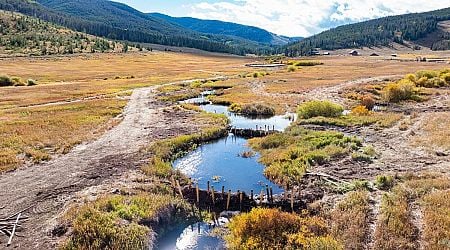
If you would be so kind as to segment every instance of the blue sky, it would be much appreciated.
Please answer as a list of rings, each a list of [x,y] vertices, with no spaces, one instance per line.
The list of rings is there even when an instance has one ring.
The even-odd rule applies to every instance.
[[[234,22],[263,28],[277,34],[291,36],[309,36],[330,28],[343,24],[361,21],[391,15],[395,15],[416,12],[421,12],[450,7],[450,2],[446,0],[189,0],[115,0],[129,5],[143,12],[159,12],[175,16],[190,16],[205,19],[213,19]]]

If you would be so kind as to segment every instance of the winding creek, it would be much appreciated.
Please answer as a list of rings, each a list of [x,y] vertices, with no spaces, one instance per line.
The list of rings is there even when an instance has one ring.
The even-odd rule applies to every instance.
[[[274,194],[280,194],[284,190],[266,178],[263,173],[264,167],[259,161],[259,154],[255,154],[251,157],[241,157],[242,153],[251,151],[248,145],[247,139],[236,136],[230,133],[227,137],[202,145],[192,152],[174,162],[173,167],[191,178],[198,183],[201,189],[206,189],[208,181],[217,190],[221,189],[223,185],[226,190],[232,190],[233,193],[239,190],[248,193],[252,190],[257,194],[268,185],[272,187]],[[199,222],[192,225],[185,226],[181,226],[168,233],[159,240],[157,249],[167,250],[178,249],[224,249],[224,243],[222,239],[211,235],[212,227],[209,223],[203,222]],[[208,103],[206,96],[214,93],[207,91],[202,93],[199,97],[183,101],[187,103],[199,104],[200,108],[207,112],[225,114],[230,120],[230,124],[233,128],[244,129],[267,128],[282,131],[290,125],[295,116],[292,114],[288,114],[281,116],[275,116],[268,118],[252,118],[246,117],[229,112],[227,106],[217,105]],[[225,217],[218,220],[226,221]]]

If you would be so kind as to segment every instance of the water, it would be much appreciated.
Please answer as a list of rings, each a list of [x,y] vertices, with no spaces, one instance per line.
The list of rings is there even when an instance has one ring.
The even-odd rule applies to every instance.
[[[247,144],[247,140],[230,134],[228,137],[203,145],[198,148],[186,156],[174,162],[174,168],[179,170],[186,175],[198,181],[200,189],[206,189],[208,180],[215,189],[220,191],[223,185],[226,190],[230,189],[235,193],[237,190],[244,191],[249,195],[251,190],[254,190],[255,194],[259,194],[260,190],[264,189],[266,184],[273,187],[273,192],[276,194],[282,193],[283,190],[276,185],[270,182],[263,174],[264,166],[258,162],[259,155],[255,154],[253,157],[247,158],[240,156],[243,152],[251,151]]]
[[[221,190],[222,186],[227,190],[231,189],[234,193],[238,190],[248,193],[253,190],[255,194],[259,194],[261,190],[264,190],[266,184],[272,187],[274,194],[279,194],[284,191],[265,177],[263,173],[265,167],[258,162],[260,155],[255,153],[253,157],[245,158],[240,155],[244,152],[252,151],[249,147],[246,139],[229,134],[227,137],[202,145],[194,151],[183,157],[177,160],[173,164],[174,168],[197,181],[201,189],[206,189],[208,180],[216,190]],[[219,237],[210,235],[212,229],[208,223],[201,222],[185,227],[182,226],[166,235],[159,240],[157,249],[166,250],[178,250],[225,249],[224,241]],[[283,116],[276,116],[269,118],[251,118],[238,115],[229,112],[227,106],[216,105],[212,104],[203,104],[208,102],[206,96],[214,93],[205,92],[200,96],[183,102],[188,103],[201,104],[200,107],[207,112],[224,114],[228,116],[231,122],[231,126],[242,129],[250,129],[269,127],[267,128],[282,131],[288,127],[295,117],[293,114],[287,114]]]
[[[208,249],[212,250],[225,249],[225,245],[224,241],[220,238],[211,234],[213,228],[210,224],[203,222],[200,222],[193,224],[186,227],[182,226],[164,236],[164,238],[159,241],[156,249],[163,250],[199,250]],[[224,218],[220,218],[219,221],[221,225],[226,223]]]
[[[269,130],[274,129],[278,131],[284,131],[284,129],[288,127],[295,118],[295,115],[291,113],[279,116],[274,116],[269,118],[259,117],[248,117],[235,114],[228,111],[228,107],[226,106],[211,104],[207,104],[203,105],[199,105],[202,109],[208,112],[220,114],[225,114],[230,120],[231,126],[236,128],[245,129],[256,129],[256,125],[259,128],[265,128],[266,125]]]

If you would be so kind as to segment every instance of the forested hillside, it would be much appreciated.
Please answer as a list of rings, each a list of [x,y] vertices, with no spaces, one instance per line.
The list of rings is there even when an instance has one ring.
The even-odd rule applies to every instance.
[[[319,48],[329,50],[348,48],[354,48],[366,46],[386,46],[393,42],[402,43],[405,41],[414,41],[425,37],[438,29],[438,23],[441,21],[450,20],[450,8],[423,13],[410,14],[381,18],[354,24],[345,25],[321,33],[291,45],[285,47],[284,52],[288,55],[307,55],[313,48]]]
[[[284,45],[290,42],[298,41],[298,38],[291,38],[274,34],[266,30],[256,27],[238,24],[236,23],[226,22],[215,20],[204,20],[195,18],[187,17],[173,17],[159,13],[150,13],[149,16],[163,19],[171,23],[173,23],[192,30],[204,33],[226,35],[238,37],[249,40],[259,43],[271,45]]]
[[[9,55],[40,55],[63,54],[83,53],[106,52],[124,52],[128,50],[128,46],[120,42],[109,41],[105,39],[70,30],[66,28],[28,16],[23,15],[19,13],[3,11],[0,10],[0,54]]]
[[[250,42],[218,36],[207,35],[185,29],[181,27],[169,23],[161,19],[151,18],[144,14],[125,5],[105,0],[41,0],[37,2],[25,0],[0,0],[0,9],[20,12],[26,15],[34,16],[41,19],[79,31],[98,36],[105,37],[116,40],[124,40],[141,43],[152,43],[172,46],[198,48],[207,51],[240,54],[253,53],[258,52],[261,48]]]

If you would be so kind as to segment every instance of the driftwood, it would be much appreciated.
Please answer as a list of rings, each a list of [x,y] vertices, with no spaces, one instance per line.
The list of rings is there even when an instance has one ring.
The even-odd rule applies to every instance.
[[[336,177],[332,176],[328,174],[317,172],[308,172],[304,174],[306,175],[313,176],[322,177],[326,179],[330,182],[332,183],[336,183],[350,184],[350,182],[342,180]]]
[[[16,231],[17,225],[19,221],[21,214],[20,212],[17,216],[17,218],[13,226],[13,227],[10,237],[8,241],[7,246],[10,246],[12,242],[12,240]]]
[[[23,230],[24,226],[23,227],[23,223],[28,221],[30,217],[26,216],[23,216],[23,213],[29,209],[35,205],[33,205],[25,208],[5,218],[0,218],[0,236],[4,235],[9,238],[8,239],[7,246],[11,245],[14,238],[15,237],[25,237],[17,233],[19,231]]]

